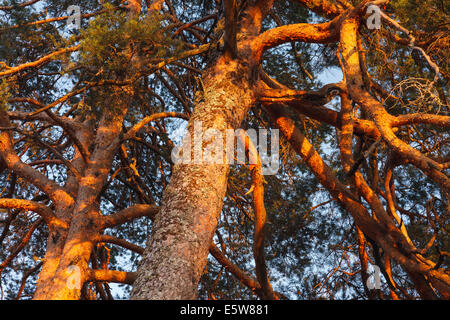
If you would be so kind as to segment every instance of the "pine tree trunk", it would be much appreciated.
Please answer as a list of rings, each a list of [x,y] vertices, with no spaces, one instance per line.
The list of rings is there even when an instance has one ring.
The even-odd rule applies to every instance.
[[[131,299],[195,299],[200,278],[205,268],[209,247],[219,219],[226,190],[229,165],[225,164],[178,164],[174,166],[170,183],[165,191],[162,207],[152,226],[152,234],[138,269],[138,275],[131,294]],[[223,55],[204,75],[204,90],[202,101],[197,105],[188,125],[188,135],[193,136],[193,123],[201,122],[203,130],[213,128],[219,130],[225,138],[225,129],[237,129],[255,100],[250,85],[252,72],[248,66]]]

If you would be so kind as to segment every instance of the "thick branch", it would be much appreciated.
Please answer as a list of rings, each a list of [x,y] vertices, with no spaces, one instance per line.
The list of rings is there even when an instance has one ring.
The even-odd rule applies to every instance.
[[[285,88],[281,89],[266,89],[258,91],[258,101],[265,103],[288,103],[286,102],[294,103],[309,103],[315,105],[323,105],[330,101],[335,95],[339,94],[343,86],[340,82],[336,84],[329,84],[323,87],[317,91],[310,91],[294,90]]]
[[[315,105],[304,99],[300,99],[298,100],[294,99],[290,101],[286,103],[298,112],[317,121],[322,122],[342,130],[342,116],[339,112],[332,110],[320,105]],[[353,118],[354,126],[354,130],[356,134],[364,135],[372,137],[376,139],[380,136],[378,129],[372,121],[363,119]],[[277,90],[288,89],[284,86],[268,76],[265,72],[261,72],[260,74],[262,81],[270,87]],[[269,109],[272,102],[263,102]],[[265,90],[260,91],[264,95]]]
[[[450,287],[450,277],[441,270],[435,270],[432,266],[420,262],[412,256],[413,252],[407,252],[404,247],[397,247],[395,239],[377,222],[370,216],[365,207],[360,204],[339,181],[329,167],[325,164],[320,156],[309,142],[295,126],[292,120],[285,115],[281,107],[271,111],[274,121],[294,148],[294,149],[303,159],[319,181],[342,205],[352,216],[357,226],[368,236],[372,239],[376,240],[385,251],[402,265],[410,271],[427,275],[435,278],[445,286]]]
[[[374,121],[383,138],[392,149],[401,156],[407,159],[437,183],[450,190],[450,180],[441,170],[441,165],[421,153],[397,137],[393,132],[392,128],[395,118],[387,113],[383,106],[366,91],[364,89],[364,84],[360,68],[360,63],[357,45],[357,30],[358,26],[357,19],[348,19],[343,22],[341,30],[341,39],[342,53],[344,64],[344,71],[347,81],[349,93],[354,101],[361,105],[363,109]]]
[[[318,43],[329,43],[337,41],[339,37],[338,30],[338,24],[339,20],[335,19],[334,21],[318,24],[303,23],[287,25],[267,30],[254,39],[253,42],[252,47],[255,53],[255,59],[260,61],[264,52],[269,49],[284,43],[299,41],[297,42]]]
[[[101,270],[94,270],[90,269],[87,281],[105,282],[122,283],[132,285],[136,278],[136,272],[127,272],[115,270],[99,269]]]
[[[443,115],[429,114],[415,113],[413,114],[400,115],[392,119],[392,126],[396,127],[401,126],[415,124],[427,124],[440,127],[450,127],[450,116]]]
[[[260,284],[256,281],[250,277],[233,263],[226,257],[214,243],[212,243],[209,249],[210,252],[216,260],[230,272],[240,281],[251,290],[257,294],[258,296],[262,296],[262,291]]]
[[[173,117],[180,118],[186,120],[188,120],[188,116],[186,114],[175,112],[163,112],[159,113],[156,113],[146,117],[143,119],[129,130],[124,136],[124,140],[126,140],[134,138],[139,131],[140,130],[149,122],[169,117]]]
[[[50,180],[41,173],[30,166],[21,161],[14,149],[12,140],[9,133],[4,131],[0,132],[0,155],[9,169],[13,171],[18,175],[34,185],[49,196],[56,204],[60,201],[67,204],[73,203],[73,198],[68,194],[56,183]],[[5,112],[0,111],[0,126],[10,126],[9,118]]]
[[[264,179],[262,173],[262,166],[258,152],[250,139],[241,132],[239,139],[249,153],[251,174],[252,172],[253,191],[252,195],[253,199],[253,204],[255,215],[254,237],[253,248],[253,253],[255,261],[257,279],[261,286],[264,300],[265,299],[277,300],[277,297],[274,293],[268,277],[266,266],[264,249],[265,245],[265,233],[267,216],[264,201]]]
[[[236,0],[224,0],[225,22],[225,34],[224,38],[225,54],[228,54],[232,59],[236,58],[237,54],[237,43],[236,39],[237,29],[237,7]]]
[[[21,210],[32,211],[40,215],[45,221],[48,224],[54,221],[57,219],[52,210],[47,206],[43,204],[33,201],[21,199],[0,198],[0,208],[21,209]]]

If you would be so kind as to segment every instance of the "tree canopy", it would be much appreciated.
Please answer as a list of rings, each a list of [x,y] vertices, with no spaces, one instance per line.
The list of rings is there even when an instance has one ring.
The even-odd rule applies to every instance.
[[[449,299],[450,290],[449,258],[450,122],[448,100],[449,60],[449,3],[437,0],[362,1],[358,0],[239,0],[69,1],[35,0],[23,2],[4,0],[0,8],[0,299],[195,299]],[[264,174],[263,150],[242,139],[248,159],[240,164],[177,164],[173,152],[194,130],[197,122],[223,133],[226,129],[265,130],[271,150],[278,150],[276,174]]]

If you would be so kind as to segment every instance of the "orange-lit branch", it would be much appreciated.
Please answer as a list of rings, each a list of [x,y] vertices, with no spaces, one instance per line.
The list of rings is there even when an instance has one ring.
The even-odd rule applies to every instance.
[[[211,243],[209,251],[217,261],[236,277],[240,281],[259,296],[262,297],[262,291],[260,284],[256,281],[250,277],[238,267],[227,258],[214,243]]]
[[[292,101],[288,101],[286,104],[291,107],[299,113],[318,121],[322,122],[342,130],[342,114],[336,111],[323,106],[314,104],[304,99],[293,99]],[[377,140],[380,136],[380,133],[373,122],[369,120],[354,118],[352,118],[355,133],[361,135],[370,136]],[[278,91],[266,91],[269,92],[277,92],[282,91],[285,89],[289,91],[286,87],[269,77],[265,72],[261,71],[260,76],[263,82],[270,87]],[[332,88],[336,86],[337,89],[342,90],[341,85],[339,84],[331,84],[324,87],[325,88]],[[270,109],[272,102],[262,102]],[[266,90],[260,90],[263,95]],[[294,92],[299,92],[295,90],[290,90]],[[320,92],[324,92],[321,88]],[[317,94],[313,95],[317,97]]]
[[[371,217],[367,210],[339,181],[329,167],[325,164],[320,156],[311,144],[295,126],[294,122],[285,113],[282,107],[278,106],[269,110],[274,122],[275,122],[294,149],[303,159],[319,181],[341,204],[352,216],[357,226],[368,236],[372,239],[377,241],[384,250],[392,257],[408,269],[410,273],[417,275],[426,274],[431,277],[445,288],[450,287],[450,277],[441,270],[436,270],[428,262],[424,263],[415,258],[411,250],[411,246],[405,241],[398,237],[392,238],[398,234],[395,229],[389,228],[389,232],[380,224]],[[366,193],[366,198],[373,200],[370,195]],[[401,243],[401,250],[398,246],[397,240]],[[377,202],[372,201],[372,204]]]
[[[443,115],[429,114],[415,113],[413,114],[401,115],[397,116],[392,119],[392,126],[399,126],[415,124],[427,124],[439,127],[450,127],[450,116]]]
[[[373,293],[371,292],[367,286],[367,280],[369,279],[368,268],[368,255],[366,249],[366,244],[364,234],[361,230],[360,228],[356,227],[356,230],[359,248],[358,251],[358,256],[360,261],[361,267],[360,274],[361,272],[361,278],[364,290],[367,295],[368,295],[369,299],[373,299],[374,297]]]
[[[127,272],[115,270],[105,270],[107,269],[94,270],[90,269],[87,281],[104,282],[122,283],[132,285],[136,278],[136,272]]]
[[[3,160],[8,168],[38,188],[45,193],[55,202],[62,201],[68,204],[73,202],[73,198],[56,183],[50,180],[44,175],[30,166],[21,161],[14,149],[13,142],[9,133],[5,131],[0,131],[0,156]],[[10,126],[9,117],[4,111],[0,111],[0,125],[5,127]]]
[[[297,42],[318,43],[328,43],[337,41],[339,39],[338,28],[338,20],[333,20],[333,21],[320,24],[311,24],[305,23],[293,24],[282,26],[268,30],[259,35],[255,40],[253,40],[252,48],[255,54],[255,59],[260,60],[264,52],[269,49],[285,43],[299,41]]]
[[[18,66],[9,68],[6,71],[0,72],[0,77],[10,76],[21,71],[29,68],[41,66],[43,64],[52,61],[53,58],[59,55],[76,51],[79,49],[79,45],[71,47],[61,49],[51,53],[35,61],[22,64]]]
[[[225,54],[228,54],[232,59],[236,58],[237,54],[237,43],[236,39],[237,29],[237,5],[236,0],[224,0],[225,24],[225,34],[224,38]]]
[[[262,173],[262,166],[259,155],[252,141],[241,132],[239,139],[249,153],[249,159],[253,185],[253,191],[252,195],[253,199],[253,204],[255,215],[253,253],[255,261],[257,279],[261,286],[264,299],[278,299],[274,293],[268,277],[266,266],[264,253],[265,241],[265,233],[267,216],[264,203],[264,179]]]

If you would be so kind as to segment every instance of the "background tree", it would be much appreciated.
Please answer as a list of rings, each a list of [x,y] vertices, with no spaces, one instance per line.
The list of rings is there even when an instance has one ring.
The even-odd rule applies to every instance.
[[[448,126],[448,7],[441,1],[394,1],[219,1],[112,1],[101,3],[80,0],[81,29],[67,29],[69,1],[5,1],[0,8],[0,78],[0,201],[1,285],[3,298],[68,299],[111,299],[115,297],[142,299],[234,299],[249,298],[272,299],[377,299],[448,298],[450,282],[448,271]],[[195,120],[216,130],[261,128],[280,129],[280,169],[275,176],[261,176],[261,164],[203,165],[174,164],[170,153],[184,134],[192,134]],[[373,3],[381,8],[381,29],[367,29],[367,7]],[[372,265],[380,268],[384,280],[379,291],[368,286]],[[110,290],[113,282],[124,284],[121,290]],[[247,144],[249,154],[258,157],[251,143]]]

